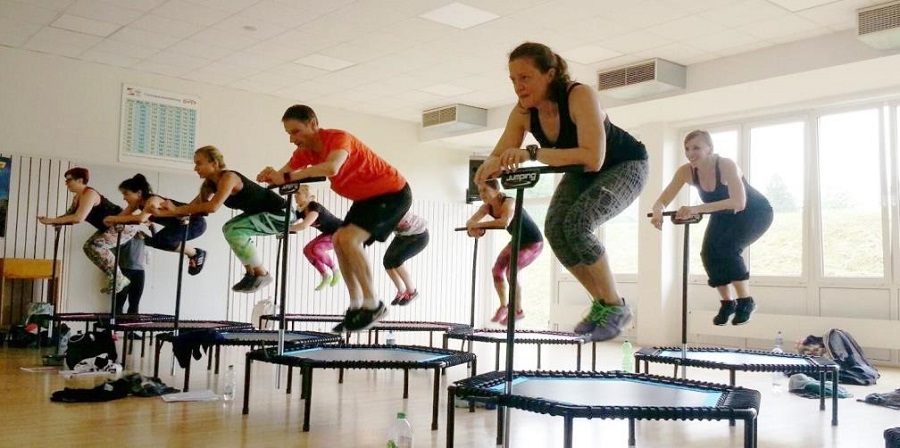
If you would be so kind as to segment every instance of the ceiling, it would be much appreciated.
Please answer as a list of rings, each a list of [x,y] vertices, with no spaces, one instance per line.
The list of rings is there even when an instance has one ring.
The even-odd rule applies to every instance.
[[[281,0],[0,0],[0,45],[73,58],[282,97],[295,101],[417,122],[423,110],[455,103],[490,108],[515,102],[506,71],[506,54],[525,40],[546,43],[568,60],[575,79],[596,84],[596,71],[656,57],[687,65],[855,28],[857,10],[886,0],[460,0]],[[443,24],[423,17],[436,17],[452,24]]]

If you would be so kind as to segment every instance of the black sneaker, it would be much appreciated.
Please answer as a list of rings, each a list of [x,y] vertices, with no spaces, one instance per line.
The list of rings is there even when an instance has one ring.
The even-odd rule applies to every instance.
[[[721,326],[725,325],[728,321],[731,315],[735,313],[736,305],[735,300],[720,300],[720,307],[717,314],[713,320],[714,325]]]
[[[255,276],[249,273],[245,273],[244,277],[237,283],[232,286],[232,290],[236,292],[244,292],[250,285],[254,284],[256,280]]]
[[[397,305],[402,301],[405,296],[405,292],[398,292],[395,297],[390,303],[392,305]]]
[[[387,315],[387,309],[382,301],[379,301],[378,306],[374,309],[368,309],[364,307],[357,310],[353,313],[345,316],[344,329],[351,332],[360,331],[367,329]]]
[[[354,318],[355,314],[360,310],[358,309],[354,309],[348,308],[345,312],[344,318],[342,322],[340,322],[332,328],[332,332],[337,333],[343,333],[348,330],[346,330],[346,322]]]
[[[189,257],[190,263],[188,269],[188,275],[195,275],[199,274],[202,270],[205,262],[206,255],[206,251],[196,247],[195,252],[195,256]]]
[[[756,307],[752,297],[745,298],[738,298],[736,302],[735,313],[732,323],[734,325],[740,325],[744,324],[750,320],[750,318]]]

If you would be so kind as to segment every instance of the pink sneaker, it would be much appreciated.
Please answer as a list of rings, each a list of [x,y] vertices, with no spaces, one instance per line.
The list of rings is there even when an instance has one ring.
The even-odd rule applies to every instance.
[[[517,322],[523,319],[524,319],[525,315],[524,316],[524,311],[520,309],[516,314],[515,317],[515,321]],[[500,324],[504,326],[508,324],[508,314],[505,314],[503,318],[499,322]]]
[[[490,320],[492,322],[498,322],[507,318],[508,310],[509,309],[505,306],[500,306],[495,312],[493,316]]]

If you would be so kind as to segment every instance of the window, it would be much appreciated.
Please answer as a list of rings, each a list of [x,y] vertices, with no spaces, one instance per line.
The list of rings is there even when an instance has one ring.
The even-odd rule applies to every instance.
[[[822,241],[822,265],[824,277],[884,277],[884,259],[881,196],[882,169],[880,159],[880,112],[875,108],[820,116],[818,120],[818,131]]]
[[[749,184],[768,199],[774,210],[774,219],[772,225],[763,236],[749,247],[748,252],[750,272],[754,275],[799,277],[802,273],[803,260],[804,208],[805,163],[804,158],[805,124],[801,121],[751,127],[749,134],[750,141],[749,154],[749,169],[744,172]]]
[[[638,263],[639,247],[638,232],[640,213],[637,198],[630,206],[602,226],[602,231],[604,244],[609,250],[609,259],[612,272],[618,275],[623,274],[631,274],[636,275],[638,271]]]

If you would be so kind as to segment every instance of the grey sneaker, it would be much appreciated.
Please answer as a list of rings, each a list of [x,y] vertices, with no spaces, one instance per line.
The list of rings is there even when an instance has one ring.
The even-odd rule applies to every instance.
[[[273,279],[272,274],[268,274],[264,276],[253,276],[253,280],[249,283],[245,289],[239,292],[254,293],[268,285],[272,283]]]
[[[623,299],[623,305],[610,305],[600,302],[594,302],[587,319],[596,323],[596,326],[590,334],[590,340],[595,341],[604,341],[612,339],[619,335],[632,318],[632,313],[629,307],[625,304]]]

